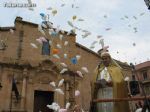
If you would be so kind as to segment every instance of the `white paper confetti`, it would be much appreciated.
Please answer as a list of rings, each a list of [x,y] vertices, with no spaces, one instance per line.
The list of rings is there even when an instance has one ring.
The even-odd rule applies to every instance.
[[[65,41],[64,44],[64,46],[67,46],[68,45],[68,41]]]
[[[77,60],[79,60],[81,57],[81,55],[76,55]]]
[[[58,87],[61,87],[63,85],[64,79],[61,79],[59,82]]]
[[[64,58],[67,58],[67,54],[64,54]]]
[[[61,66],[66,67],[68,66],[64,63],[60,63]]]
[[[99,43],[103,49],[104,46],[104,39],[100,39]]]
[[[59,112],[67,112],[67,109],[59,109]]]
[[[89,72],[87,68],[88,67],[83,67],[80,69],[87,73]]]
[[[10,29],[10,33],[14,33],[14,30],[12,29]]]
[[[70,21],[67,22],[68,24],[69,25],[72,27],[74,27],[73,23]]]
[[[52,105],[47,105],[48,108],[53,110],[57,112],[58,110],[59,112],[60,106],[55,102],[53,102]]]
[[[63,39],[63,35],[60,34],[59,37],[61,41]]]
[[[61,7],[64,7],[65,5],[66,4],[61,4]]]
[[[36,44],[32,43],[29,44],[34,48],[38,48]]]
[[[82,72],[80,71],[76,71],[77,74],[82,78],[83,78]]]
[[[56,85],[54,81],[52,82],[50,82],[50,84],[52,87],[56,87]]]
[[[68,102],[67,103],[65,108],[68,109],[69,109],[69,108],[71,104]]]
[[[60,44],[55,45],[57,46],[57,48],[61,49],[62,48]]]
[[[53,8],[52,7],[48,7],[47,10],[52,10]]]
[[[130,81],[130,78],[129,77],[125,77],[124,81]]]
[[[67,68],[63,68],[60,72],[60,74],[64,73],[65,72],[69,70]]]
[[[52,56],[58,59],[60,59],[60,57],[56,54],[55,54]]]
[[[55,88],[57,89],[53,90],[60,94],[64,95],[64,92],[59,88]]]
[[[84,19],[79,18],[78,21],[84,21]]]
[[[42,28],[41,25],[38,25],[38,31],[40,31],[44,36],[45,34],[45,33]]]

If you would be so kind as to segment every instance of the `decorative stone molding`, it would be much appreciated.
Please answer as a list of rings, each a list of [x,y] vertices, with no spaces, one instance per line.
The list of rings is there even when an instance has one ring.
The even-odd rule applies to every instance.
[[[30,81],[32,78],[32,82],[35,83],[42,83],[47,84],[51,81],[56,80],[58,77],[59,72],[57,71],[59,71],[57,67],[52,61],[48,60],[44,60],[43,62],[42,60],[42,64],[41,62],[38,67],[35,68],[35,72],[32,74],[32,77],[30,77]]]

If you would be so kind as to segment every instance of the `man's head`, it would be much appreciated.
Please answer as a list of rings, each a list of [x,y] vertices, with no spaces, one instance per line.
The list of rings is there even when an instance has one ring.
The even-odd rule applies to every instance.
[[[111,57],[109,53],[108,52],[105,52],[101,53],[101,58],[104,65],[104,66],[108,67],[111,61]]]

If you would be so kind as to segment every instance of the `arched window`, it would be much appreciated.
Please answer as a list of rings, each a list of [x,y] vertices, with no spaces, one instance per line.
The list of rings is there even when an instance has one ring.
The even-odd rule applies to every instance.
[[[49,39],[45,39],[48,41],[43,41],[42,48],[42,55],[50,55],[50,48]]]

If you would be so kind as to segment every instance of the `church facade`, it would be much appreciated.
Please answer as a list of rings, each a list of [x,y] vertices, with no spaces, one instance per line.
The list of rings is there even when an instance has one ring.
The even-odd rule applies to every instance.
[[[45,29],[45,35],[38,31],[38,25],[30,22],[24,21],[18,16],[15,21],[15,27],[4,27],[0,28],[0,81],[2,87],[0,91],[1,98],[0,99],[0,112],[53,112],[45,105],[55,102],[59,104],[61,108],[64,108],[67,102],[71,103],[70,109],[72,109],[74,105],[78,104],[86,111],[88,111],[90,107],[91,95],[91,86],[90,84],[93,72],[100,60],[100,56],[96,53],[77,43],[76,42],[75,33],[68,34],[68,32],[63,31],[54,36],[50,35],[47,29]],[[64,84],[60,87],[63,91],[63,95],[56,92],[57,86],[61,79],[64,79]],[[123,63],[119,62],[119,63],[124,69],[127,75],[131,74],[129,66]],[[51,42],[41,44],[36,41],[39,37],[44,37]],[[64,68],[60,63],[67,64],[66,71],[62,73],[61,72]],[[75,96],[75,90],[80,90],[80,96]],[[77,55],[80,56],[80,59],[76,60],[77,62],[72,61]],[[55,82],[56,87],[50,86],[50,82]],[[77,72],[81,71],[83,76],[82,78]],[[88,71],[83,70],[82,67],[87,68]],[[45,46],[50,50],[45,50]],[[63,44],[67,42],[69,43],[67,45]],[[15,83],[16,87],[15,89],[13,85]],[[57,56],[56,53],[56,48],[57,50]]]

